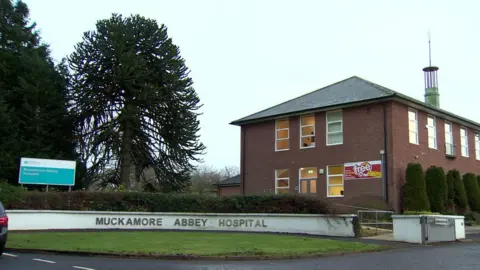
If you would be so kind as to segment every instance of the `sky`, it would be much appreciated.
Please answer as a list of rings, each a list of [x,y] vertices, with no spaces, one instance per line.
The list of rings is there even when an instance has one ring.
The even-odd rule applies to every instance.
[[[480,123],[480,86],[477,71],[480,60],[480,15],[480,0],[399,1],[383,0],[346,1],[306,0],[287,1],[281,0],[95,0],[23,0],[29,7],[32,21],[36,22],[44,41],[50,45],[54,59],[59,60],[73,52],[75,44],[81,41],[84,32],[95,30],[95,21],[109,18],[113,12],[125,15],[137,14],[154,19],[168,27],[168,32],[174,43],[180,47],[181,54],[190,70],[194,85],[203,105],[200,118],[201,140],[207,147],[203,160],[205,165],[217,167],[240,166],[240,128],[228,124],[234,120],[355,75],[415,98],[424,100],[423,68],[428,66],[428,32],[430,31],[432,50],[432,64],[439,67],[440,107]]]

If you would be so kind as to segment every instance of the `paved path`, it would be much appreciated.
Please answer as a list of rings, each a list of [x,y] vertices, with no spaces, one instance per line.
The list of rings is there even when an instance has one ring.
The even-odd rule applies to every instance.
[[[414,270],[443,269],[480,270],[480,243],[457,243],[437,246],[421,247],[407,247],[383,252],[360,254],[304,260],[273,261],[237,262],[173,261],[143,260],[112,258],[103,258],[25,254],[8,254],[0,259],[0,270],[30,269],[39,270],[63,270],[67,269],[76,270],[115,270],[119,269],[164,270],[194,269],[203,270],[217,269],[226,270],[245,270],[249,269],[256,270],[261,270],[322,269],[383,270],[402,270],[409,269]]]

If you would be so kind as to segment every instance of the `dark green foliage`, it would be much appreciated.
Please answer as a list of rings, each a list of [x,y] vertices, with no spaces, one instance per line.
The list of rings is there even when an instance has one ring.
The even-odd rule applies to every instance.
[[[431,212],[436,212],[443,213],[445,210],[445,204],[447,201],[448,191],[446,179],[445,174],[443,168],[431,165],[426,171],[425,176],[426,189],[430,206]]]
[[[82,138],[81,151],[84,158],[90,157],[93,164],[89,169],[88,175],[105,175],[106,169],[111,173],[102,179],[115,184],[121,184],[129,189],[132,179],[143,182],[146,190],[174,191],[183,190],[188,186],[189,173],[194,168],[190,161],[196,161],[205,148],[199,141],[199,124],[197,111],[200,107],[198,95],[192,87],[193,82],[178,48],[167,35],[167,28],[163,25],[159,26],[156,21],[136,15],[127,18],[114,14],[111,18],[97,22],[95,31],[84,33],[83,40],[76,45],[75,52],[70,55],[69,62],[72,73],[71,97],[73,101],[72,108],[77,118],[78,134]],[[113,169],[106,168],[107,164],[113,164]],[[153,173],[146,175],[148,170]]]
[[[447,193],[447,199],[445,203],[445,207],[446,211],[454,211],[455,207],[455,192],[454,183],[455,179],[454,176],[454,172],[453,170],[449,170],[446,175]]]
[[[35,30],[35,24],[29,23],[29,11],[27,6],[21,1],[0,0],[0,7],[2,14],[0,18],[0,134],[0,177],[7,179],[11,183],[17,183],[20,157],[27,157],[61,159],[67,159],[71,160],[76,158],[72,135],[74,123],[67,110],[67,81],[62,74],[63,64],[55,66],[52,59],[47,45],[42,43],[38,34]]]
[[[480,175],[477,175],[476,179],[477,178],[478,187],[479,186],[480,188]]]
[[[25,189],[19,186],[11,185],[6,181],[4,180],[0,180],[0,201],[5,207],[9,208],[10,205],[16,203],[21,202],[21,201],[24,197],[25,193]]]
[[[63,210],[96,211],[125,211],[158,212],[235,213],[282,213],[315,214],[333,214],[333,209],[326,201],[307,196],[289,195],[232,196],[226,197],[215,197],[203,195],[170,194],[158,193],[128,192],[93,192],[76,191],[72,192],[27,192],[22,200],[10,204],[9,209]]]
[[[465,188],[467,194],[468,202],[469,205],[471,210],[476,212],[480,210],[480,188],[478,184],[477,180],[474,174],[472,173],[467,173],[463,175],[463,180]]]
[[[406,170],[406,181],[403,187],[403,211],[430,211],[430,206],[427,194],[423,168],[420,163],[408,163]]]
[[[468,202],[467,195],[464,184],[460,172],[457,170],[450,170],[452,171],[454,187],[454,202],[457,214],[458,213],[465,213],[468,207]]]

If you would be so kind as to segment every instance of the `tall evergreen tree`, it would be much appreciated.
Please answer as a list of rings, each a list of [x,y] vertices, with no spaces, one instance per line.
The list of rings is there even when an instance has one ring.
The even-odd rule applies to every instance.
[[[447,200],[445,204],[445,208],[449,211],[453,211],[455,207],[455,191],[454,180],[455,182],[454,170],[449,170],[446,175],[447,191]]]
[[[408,163],[406,170],[406,179],[405,183],[403,187],[403,211],[430,211],[430,205],[427,194],[424,173],[422,166],[418,163]]]
[[[96,30],[84,33],[83,38],[69,58],[69,62],[72,73],[72,108],[78,119],[79,135],[83,138],[82,155],[92,157],[90,171],[104,171],[107,166],[113,164],[113,180],[129,188],[132,178],[143,179],[149,189],[153,187],[157,190],[183,190],[188,184],[189,173],[193,168],[191,161],[197,161],[205,148],[199,140],[199,124],[197,110],[201,107],[198,96],[192,86],[193,82],[178,48],[167,35],[167,28],[153,20],[136,15],[125,18],[114,13],[111,18],[97,21]],[[154,179],[145,179],[146,169],[154,169]]]
[[[468,208],[468,200],[466,191],[465,187],[461,174],[459,170],[454,169],[452,173],[453,173],[454,181],[454,200],[455,206],[457,213],[464,213]]]
[[[57,159],[75,159],[74,145],[72,139],[73,120],[69,115],[67,108],[67,82],[53,62],[47,45],[42,43],[39,35],[35,30],[35,23],[30,23],[28,6],[21,1],[0,0],[0,94],[2,98],[0,106],[0,116],[10,123],[10,127],[4,127],[2,132],[8,132],[11,136],[6,136],[8,143],[2,143],[2,158],[0,158],[0,175],[12,183],[17,182],[20,157],[50,158]]]
[[[469,205],[471,210],[476,212],[480,210],[480,188],[477,181],[475,174],[471,173],[465,173],[463,176],[463,180],[468,200]]]
[[[445,204],[447,200],[448,192],[447,184],[445,174],[443,168],[432,165],[426,171],[425,175],[426,189],[431,209],[432,212],[436,212],[443,213],[445,210]]]

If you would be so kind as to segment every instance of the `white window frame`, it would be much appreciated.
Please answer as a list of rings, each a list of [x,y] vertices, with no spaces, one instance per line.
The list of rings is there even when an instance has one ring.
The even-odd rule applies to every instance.
[[[410,108],[408,110],[408,115],[407,115],[409,123],[408,127],[409,134],[408,132],[409,143],[412,144],[419,145],[419,137],[418,118],[418,111],[414,109]],[[416,133],[416,141],[414,142],[410,141],[410,132],[412,132]],[[415,130],[414,131],[410,130],[410,122],[416,123],[415,124]],[[415,118],[414,120],[410,119],[410,112],[414,113],[415,114]]]
[[[326,185],[326,189],[327,197],[330,198],[335,198],[344,197],[344,195],[329,195],[329,187],[336,186],[343,186],[343,190],[345,191],[345,183],[343,171],[342,170],[342,174],[329,174],[329,168],[332,167],[344,166],[344,164],[338,164],[336,165],[327,165],[327,174]],[[330,184],[329,182],[329,178],[333,176],[341,176],[342,178],[342,184]]]
[[[427,143],[429,148],[432,149],[438,149],[437,135],[436,124],[436,119],[434,116],[430,115],[428,115],[427,118],[427,134],[428,138]],[[433,120],[433,126],[430,126],[428,123],[430,118],[431,119]],[[434,146],[430,146],[430,138],[432,138],[434,142]],[[432,132],[434,134],[429,134]]]
[[[306,193],[302,193],[301,184],[302,180],[308,180],[306,181],[315,180],[315,181],[316,186],[315,189],[317,192],[318,176],[318,168],[316,167],[302,167],[301,169],[300,167],[298,171],[299,175],[299,182],[298,187],[299,185],[299,193],[304,194],[315,194],[318,192],[312,193],[310,192]],[[316,173],[317,176],[316,177],[312,177],[302,178],[302,177],[301,173],[302,169],[307,169],[309,168],[313,168]]]
[[[326,114],[326,144],[327,146],[342,145],[343,143],[343,111],[341,110],[335,110],[333,111],[327,111]],[[342,136],[342,141],[341,143],[337,143],[329,144],[328,141],[329,135],[333,135],[335,134],[341,134]],[[333,124],[335,123],[341,123],[341,131],[333,132],[329,132],[328,129],[329,124]],[[328,116],[333,113],[338,113],[336,112],[340,112],[341,118],[341,120],[333,121],[329,121]]]
[[[476,132],[475,135],[475,145],[476,159],[479,160],[480,160],[480,132]]]
[[[451,122],[447,121],[446,120],[444,124],[445,134],[445,140],[446,154],[451,155],[455,155],[454,139],[453,134],[453,126]],[[451,148],[448,147],[447,136],[451,139],[450,145],[451,143]],[[446,126],[448,125],[450,129],[447,132]],[[452,152],[450,154],[449,152],[449,148]]]
[[[287,118],[283,118],[281,119],[276,119],[275,122],[275,144],[274,148],[276,152],[283,151],[287,151],[290,149],[290,145],[289,143],[288,148],[284,149],[278,149],[277,146],[277,142],[280,141],[285,140],[289,141],[290,137],[289,136],[290,132],[289,131],[289,127],[285,128],[278,128],[278,122],[281,121],[288,121],[288,125],[290,125],[290,120]],[[283,131],[281,130],[286,130],[288,134],[287,138],[279,138],[277,137],[278,133],[278,131]]]
[[[300,136],[299,135],[300,139],[299,145],[300,143],[300,149],[304,149],[313,148],[316,146],[315,135],[316,135],[315,124],[316,123],[315,114],[307,114],[309,115],[304,115],[300,116],[300,132],[299,130]],[[314,121],[314,124],[302,125],[302,121],[304,117],[313,117]],[[306,135],[302,135],[302,129],[305,127],[313,127],[313,134]],[[313,147],[312,145],[308,146],[303,146],[303,139],[306,138],[314,138]]]
[[[289,172],[289,169],[275,169],[275,194],[278,194],[278,189],[285,189],[289,190],[290,188],[290,173],[289,173],[289,177],[278,177],[278,171],[283,170],[287,170]],[[288,183],[287,187],[278,187],[278,181],[281,180],[287,180],[288,182]]]
[[[461,126],[459,131],[460,133],[460,139],[461,151],[461,155],[464,157],[469,157],[469,149],[468,134],[468,130],[466,127],[462,126]],[[462,138],[466,139],[465,140],[465,144],[466,145],[462,144]],[[462,130],[466,131],[465,132],[465,136],[462,136]],[[463,150],[465,150],[465,154],[464,156]]]

